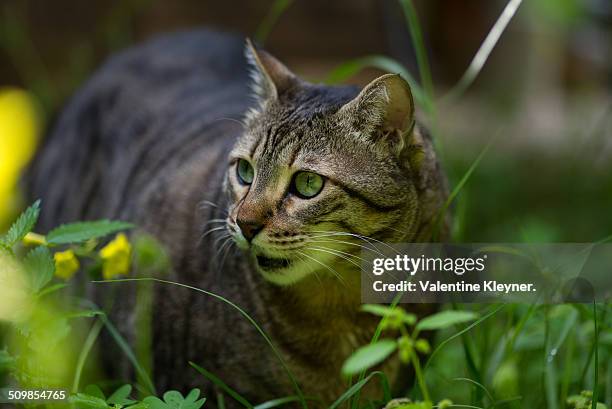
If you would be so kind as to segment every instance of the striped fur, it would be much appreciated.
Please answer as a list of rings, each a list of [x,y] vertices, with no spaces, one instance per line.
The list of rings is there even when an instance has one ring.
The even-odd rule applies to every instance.
[[[432,220],[446,196],[445,184],[428,137],[413,122],[411,107],[395,128],[388,124],[396,85],[409,94],[400,77],[386,77],[363,89],[309,84],[297,78],[269,54],[248,48],[245,60],[243,38],[205,31],[169,35],[121,53],[106,63],[66,106],[49,133],[27,180],[31,196],[43,199],[42,229],[48,229],[62,222],[104,218],[128,220],[157,237],[168,247],[174,267],[170,279],[202,288],[229,298],[249,313],[273,339],[307,395],[318,396],[328,402],[345,389],[339,373],[342,362],[354,348],[370,340],[376,320],[359,312],[359,278],[353,264],[364,235],[374,240],[393,241],[428,240]],[[295,393],[286,374],[257,331],[238,312],[213,298],[183,289],[159,285],[155,287],[153,338],[154,376],[159,389],[203,387],[211,398],[215,389],[189,368],[187,361],[194,361],[219,376],[253,403]],[[129,340],[134,342],[135,287],[128,285],[95,286],[95,298],[109,307],[114,321]],[[324,188],[314,199],[304,200],[290,193],[291,176],[300,170],[310,170],[326,177]],[[131,378],[135,375],[112,342],[106,340],[102,351],[109,376]],[[236,219],[248,212],[262,219],[264,227],[249,244],[243,236]],[[238,183],[235,165],[240,157],[255,164],[255,179],[250,187]],[[257,256],[288,260],[287,267],[270,272],[258,264]],[[398,370],[394,361],[386,369],[393,378]]]

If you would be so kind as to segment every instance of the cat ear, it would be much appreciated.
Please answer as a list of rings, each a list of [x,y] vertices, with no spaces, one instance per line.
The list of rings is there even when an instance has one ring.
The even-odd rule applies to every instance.
[[[257,50],[248,37],[246,41],[245,53],[247,60],[252,67],[251,74],[253,81],[252,86],[257,96],[262,100],[275,99],[296,82],[297,78],[285,65],[264,50]]]
[[[402,150],[404,143],[404,136],[411,131],[414,125],[414,104],[412,94],[408,83],[398,74],[386,74],[374,80],[362,89],[359,95],[342,107],[338,112],[344,121],[348,120],[360,134],[379,139],[383,138],[396,149],[398,153]]]

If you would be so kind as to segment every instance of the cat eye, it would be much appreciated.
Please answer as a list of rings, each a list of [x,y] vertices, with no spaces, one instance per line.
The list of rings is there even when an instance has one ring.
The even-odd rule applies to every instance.
[[[247,160],[243,159],[239,159],[237,163],[237,175],[239,180],[242,184],[249,185],[253,182],[254,176],[254,170],[251,164]]]
[[[321,191],[324,185],[324,178],[316,173],[303,171],[296,173],[293,182],[293,187],[298,196],[308,199],[318,195]]]

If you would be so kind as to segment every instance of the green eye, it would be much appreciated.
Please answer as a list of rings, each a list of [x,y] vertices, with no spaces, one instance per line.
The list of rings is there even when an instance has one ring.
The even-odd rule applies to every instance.
[[[237,163],[237,175],[240,182],[247,185],[251,184],[254,178],[254,170],[251,164],[247,160],[243,159],[239,159]]]
[[[324,183],[323,177],[315,173],[309,172],[298,172],[295,177],[293,182],[295,190],[298,195],[303,198],[311,198],[315,196],[320,193],[323,187]]]

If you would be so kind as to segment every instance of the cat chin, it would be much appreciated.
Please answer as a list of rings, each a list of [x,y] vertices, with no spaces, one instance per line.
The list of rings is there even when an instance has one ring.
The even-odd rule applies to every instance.
[[[261,273],[265,280],[276,285],[283,286],[288,286],[293,285],[297,283],[310,274],[308,271],[303,271],[292,269],[281,270],[275,271],[266,271],[258,268],[259,272]]]
[[[270,269],[264,268],[261,264],[256,262],[257,269],[266,281],[281,286],[289,286],[297,283],[308,276],[313,273],[313,269],[309,268],[304,262],[293,260],[287,266]]]

